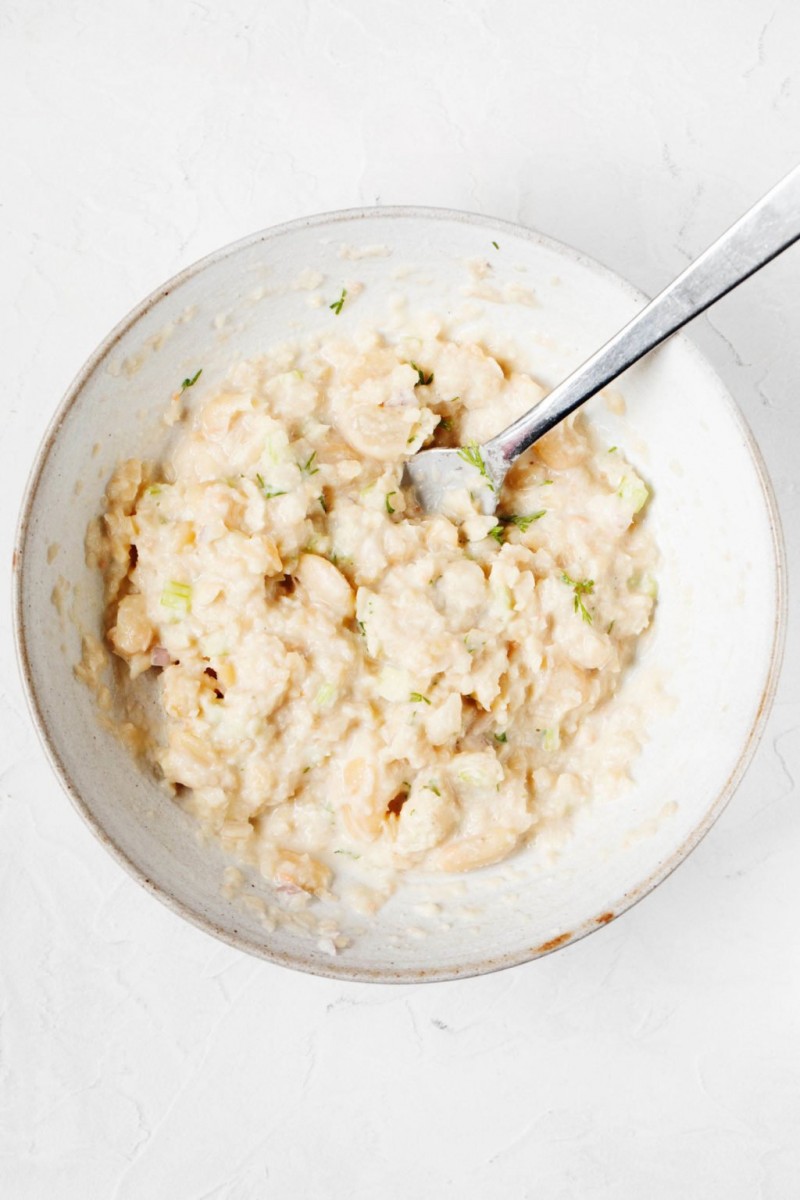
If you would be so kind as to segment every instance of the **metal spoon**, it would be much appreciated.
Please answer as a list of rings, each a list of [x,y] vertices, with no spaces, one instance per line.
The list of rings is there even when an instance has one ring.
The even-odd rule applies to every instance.
[[[406,462],[403,483],[413,488],[421,508],[430,512],[442,510],[445,493],[461,488],[469,490],[484,513],[494,513],[506,474],[517,458],[548,431],[660,343],[800,239],[800,165],[778,183],[597,352],[530,410],[486,443],[455,449],[423,450]]]

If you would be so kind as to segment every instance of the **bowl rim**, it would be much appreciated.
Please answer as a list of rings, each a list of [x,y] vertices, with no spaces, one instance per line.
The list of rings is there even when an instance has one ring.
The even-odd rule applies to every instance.
[[[38,488],[59,431],[89,378],[121,338],[170,292],[212,265],[251,245],[274,240],[289,232],[373,219],[412,220],[455,222],[512,235],[546,248],[583,266],[614,284],[642,307],[650,298],[600,261],[567,244],[513,221],[446,207],[399,205],[348,208],[301,217],[251,233],[203,256],[152,291],[113,327],[74,376],[43,433],[26,482],[15,534],[12,573],[12,608],[17,665],[31,719],[52,770],[82,819],[113,858],[146,890],[189,923],[235,948],[272,963],[317,976],[358,983],[424,983],[468,978],[518,966],[574,943],[628,911],[671,874],[697,846],[726,807],[751,762],[773,704],[784,653],[787,612],[786,552],[778,505],[762,453],[740,409],[718,372],[684,332],[674,334],[692,359],[715,381],[750,455],[762,493],[771,532],[775,572],[775,605],[773,634],[768,667],[755,716],[729,776],[697,825],[678,847],[641,882],[621,896],[609,910],[537,946],[441,969],[390,966],[373,969],[350,966],[345,957],[323,962],[269,949],[239,932],[226,930],[150,879],[101,825],[72,781],[45,720],[33,680],[28,650],[23,603],[26,545]]]

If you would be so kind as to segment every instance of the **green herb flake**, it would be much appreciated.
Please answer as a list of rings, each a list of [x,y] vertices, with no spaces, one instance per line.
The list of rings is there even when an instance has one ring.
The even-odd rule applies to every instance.
[[[453,426],[452,420],[448,418],[443,418],[440,422],[440,428],[443,430],[448,432],[452,430]]]
[[[606,631],[607,634],[610,635],[613,629],[616,620],[612,620],[609,624]]]
[[[287,493],[283,490],[276,490],[266,483],[262,475],[257,473],[255,478],[258,486],[262,493],[264,498],[268,500]]]
[[[396,491],[392,491],[385,496],[385,504],[386,510],[389,515],[393,515],[396,511],[391,502],[391,498],[396,494]]]
[[[429,698],[418,692],[411,692],[409,696],[409,701],[413,703],[424,703],[430,706],[431,702]]]
[[[616,452],[618,449],[617,445],[616,445],[609,447],[608,452],[610,454]]]
[[[546,514],[547,510],[542,509],[530,514],[502,516],[499,520],[504,524],[512,524],[518,527],[522,533],[525,533],[532,523],[539,520]]]
[[[341,313],[347,294],[347,290],[343,287],[339,298],[328,306],[337,316]]]
[[[342,848],[340,849],[335,849],[334,854],[346,855],[355,861],[359,860],[361,856],[355,852]]]
[[[499,246],[497,242],[493,240],[491,244],[497,250],[499,250]]]
[[[316,451],[315,449],[305,463],[303,463],[300,467],[302,473],[312,476],[319,472],[319,467],[313,465],[316,457]]]
[[[572,579],[566,572],[562,571],[561,577],[563,582],[572,588],[574,593],[573,608],[575,613],[579,613],[584,621],[591,624],[593,619],[591,614],[586,607],[582,596],[594,594],[594,581],[590,579],[579,581]]]
[[[499,733],[495,733],[493,736],[496,741],[501,744],[506,744],[508,740],[506,731]]]
[[[475,442],[471,442],[457,451],[460,458],[478,470],[479,474],[485,480],[487,485],[492,492],[496,490],[483,458],[479,445]]]
[[[182,381],[181,388],[181,392],[182,392],[191,387],[196,383],[202,373],[202,369],[201,367],[192,378],[186,378]]]
[[[427,374],[415,363],[413,361],[409,364],[417,373],[418,379],[414,386],[415,388],[419,386],[427,386],[433,383],[434,377],[433,373]]]
[[[323,512],[328,513],[329,509],[327,502],[323,494],[319,495],[318,499]]]

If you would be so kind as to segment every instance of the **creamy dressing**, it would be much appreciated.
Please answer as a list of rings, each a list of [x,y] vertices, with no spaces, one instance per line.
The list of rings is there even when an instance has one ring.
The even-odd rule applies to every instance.
[[[599,446],[581,420],[571,418],[542,440],[508,475],[497,516],[483,517],[467,494],[454,497],[446,515],[423,515],[401,487],[404,460],[427,444],[462,446],[487,439],[537,402],[543,390],[528,376],[506,370],[477,344],[458,344],[435,332],[390,343],[376,333],[309,346],[284,346],[240,366],[180,427],[171,451],[160,464],[121,463],[108,486],[104,516],[89,530],[89,557],[105,577],[107,642],[134,679],[156,675],[162,720],[148,731],[147,754],[205,830],[239,861],[255,865],[283,898],[342,894],[360,912],[373,912],[407,869],[458,873],[500,861],[533,839],[564,838],[573,812],[599,791],[619,790],[639,746],[629,722],[614,722],[612,698],[653,615],[655,547],[641,515],[648,489],[617,448]]]

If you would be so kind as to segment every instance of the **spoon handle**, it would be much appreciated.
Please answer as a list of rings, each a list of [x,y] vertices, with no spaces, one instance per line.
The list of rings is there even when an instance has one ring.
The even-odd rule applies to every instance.
[[[501,466],[502,474],[519,455],[576,408],[585,402],[656,346],[800,239],[800,166],[796,167],[740,218],[610,340],[535,406],[484,446],[487,458]]]

